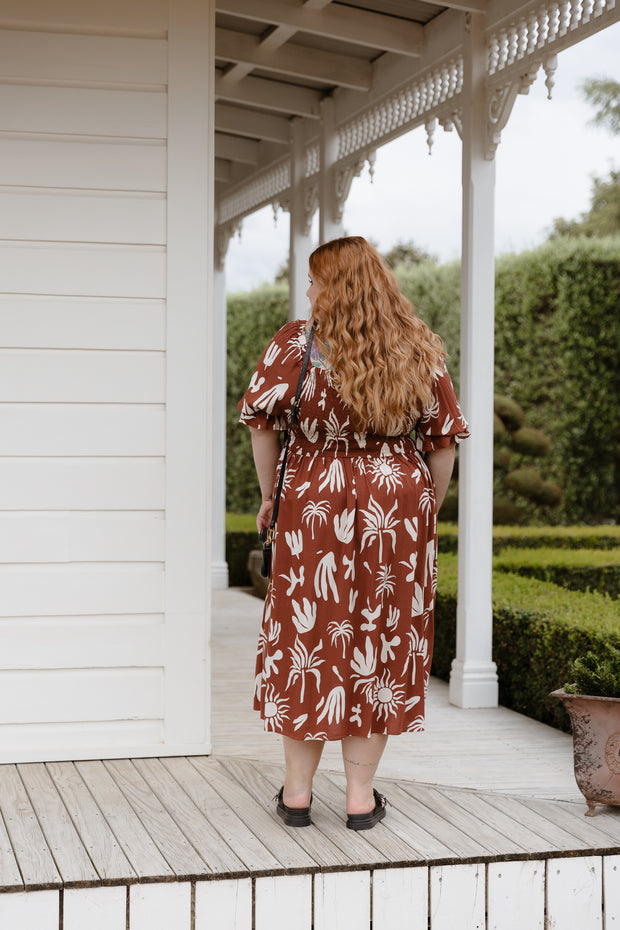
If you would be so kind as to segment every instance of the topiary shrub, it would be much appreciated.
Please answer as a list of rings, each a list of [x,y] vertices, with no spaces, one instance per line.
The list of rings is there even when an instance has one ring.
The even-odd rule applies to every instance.
[[[494,456],[493,460],[494,468],[501,470],[506,470],[510,467],[512,460],[510,452],[505,448],[495,446],[494,451]]]
[[[532,467],[524,467],[510,472],[504,477],[503,482],[504,486],[517,494],[530,500],[537,500],[538,494],[541,493],[544,487],[544,481],[536,469]]]
[[[540,457],[547,456],[551,450],[551,443],[549,439],[541,430],[530,427],[522,427],[514,432],[511,437],[511,444],[514,449],[521,454],[536,457]]]
[[[510,398],[502,395],[495,395],[494,400],[494,409],[495,417],[499,419],[504,428],[504,436],[506,431],[515,432],[522,426],[525,416],[523,411],[519,404]]]
[[[516,524],[538,518],[543,522],[549,522],[562,500],[561,488],[553,482],[545,480],[536,467],[528,463],[527,459],[547,457],[551,450],[551,441],[541,430],[523,425],[525,416],[521,406],[510,398],[500,395],[494,399],[494,424],[499,421],[502,428],[494,426],[494,523]],[[526,500],[529,506],[524,506]]]
[[[521,521],[523,515],[522,511],[513,500],[500,494],[496,494],[493,499],[493,524],[500,525],[511,526],[517,524]]]

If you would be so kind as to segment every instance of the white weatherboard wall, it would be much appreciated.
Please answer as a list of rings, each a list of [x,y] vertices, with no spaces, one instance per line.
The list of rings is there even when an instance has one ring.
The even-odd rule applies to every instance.
[[[208,461],[211,281],[213,4],[207,0],[147,0],[71,2],[67,0],[0,0],[0,762],[208,752]]]

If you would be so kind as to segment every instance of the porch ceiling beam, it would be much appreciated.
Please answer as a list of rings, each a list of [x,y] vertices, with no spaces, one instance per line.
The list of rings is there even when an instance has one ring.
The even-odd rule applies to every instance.
[[[301,6],[294,5],[284,0],[234,0],[217,0],[217,10],[238,16],[269,23],[273,25],[290,27],[296,30],[411,56],[421,55],[423,44],[423,27],[416,23],[375,12],[341,6],[328,6],[323,9],[313,9],[309,5]],[[468,9],[478,9],[476,5],[486,0],[463,0],[474,5]],[[452,0],[448,5],[459,0]]]
[[[229,183],[232,178],[232,166],[231,162],[221,158],[215,157],[214,166],[215,179],[216,181]]]
[[[223,103],[217,103],[215,107],[215,127],[216,131],[243,136],[254,139],[261,139],[282,144],[288,145],[290,137],[290,130],[289,121],[283,117],[230,106]]]
[[[215,81],[215,100],[223,100],[260,108],[274,112],[284,113],[288,116],[294,115],[317,119],[319,118],[319,104],[323,95],[318,91],[271,80],[249,76],[238,83],[229,85],[220,74]]]
[[[257,165],[259,158],[259,143],[253,140],[245,138],[240,138],[215,132],[215,157],[229,160],[235,162],[241,162],[246,164]]]
[[[370,63],[350,56],[334,54],[289,43],[278,49],[267,48],[262,45],[260,38],[231,30],[217,28],[215,32],[216,57],[236,63],[242,63],[293,77],[316,80],[364,91],[369,90],[372,82],[372,67]]]

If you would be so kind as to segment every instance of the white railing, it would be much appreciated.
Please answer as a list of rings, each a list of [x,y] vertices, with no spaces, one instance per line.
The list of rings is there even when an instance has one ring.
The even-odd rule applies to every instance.
[[[554,1],[534,8],[514,22],[505,25],[490,34],[488,38],[488,50],[487,73],[492,78],[514,65],[540,53],[553,53],[561,40],[573,33],[584,30],[589,25],[615,9],[615,0],[552,0]],[[562,42],[563,47],[573,42]]]

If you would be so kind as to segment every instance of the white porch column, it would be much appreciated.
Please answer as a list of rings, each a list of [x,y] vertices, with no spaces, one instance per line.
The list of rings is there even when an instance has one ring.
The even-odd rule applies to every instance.
[[[335,220],[336,204],[335,166],[338,156],[338,139],[335,127],[335,114],[334,99],[327,97],[321,101],[320,165],[319,180],[319,242],[323,243],[343,235],[342,223]]]
[[[176,754],[210,752],[210,604],[211,518],[209,502],[211,479],[210,432],[212,404],[210,371],[212,336],[212,277],[214,186],[214,58],[215,0],[175,0],[169,3],[168,62],[168,110],[167,291],[166,431],[165,639],[164,736],[163,753],[169,746]]]
[[[311,251],[310,226],[312,215],[307,216],[304,187],[305,177],[305,163],[303,121],[298,118],[291,122],[291,189],[289,209],[290,223],[289,279],[289,320],[302,319],[308,315],[309,302],[306,293],[308,286],[307,278],[308,258]]]
[[[463,142],[462,171],[463,197],[461,309],[461,371],[460,394],[465,414],[470,423],[472,436],[460,447],[459,480],[459,565],[457,621],[457,655],[452,664],[450,683],[450,701],[460,707],[489,707],[498,704],[497,668],[492,660],[492,551],[494,324],[494,200],[495,162],[486,158],[487,108],[485,69],[484,14],[468,14],[464,40]]]
[[[211,483],[211,584],[213,589],[224,589],[228,587],[228,568],[225,551],[226,531],[225,527],[226,507],[226,405],[227,313],[224,258],[216,244],[213,286],[213,329],[212,380]]]

